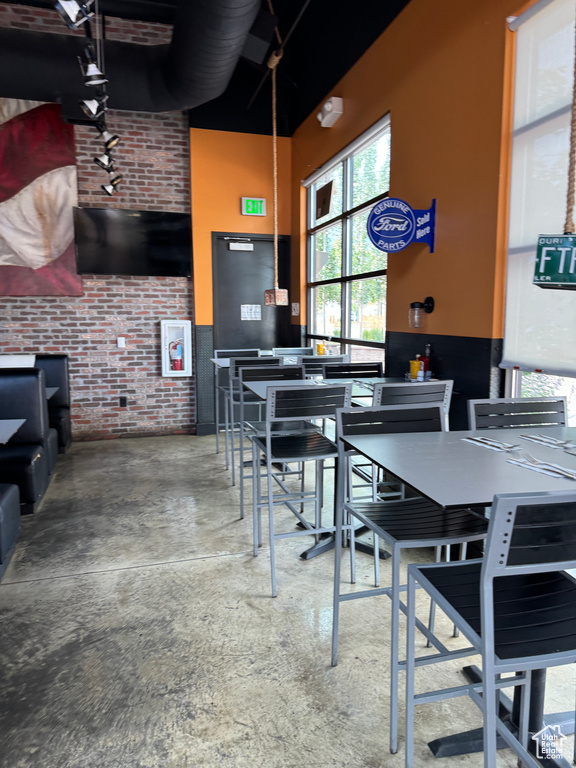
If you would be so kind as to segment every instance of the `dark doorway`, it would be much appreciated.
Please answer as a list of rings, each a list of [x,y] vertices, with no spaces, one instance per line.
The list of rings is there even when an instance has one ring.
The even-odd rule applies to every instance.
[[[290,325],[290,306],[268,307],[264,303],[264,291],[274,287],[274,254],[272,237],[263,235],[240,235],[213,233],[213,259],[214,349],[243,348],[271,349],[278,346],[290,346],[298,343],[292,339],[299,336],[299,327]],[[289,237],[280,237],[279,242],[279,287],[289,289],[290,283],[290,268]],[[249,248],[252,250],[235,250],[238,248]]]

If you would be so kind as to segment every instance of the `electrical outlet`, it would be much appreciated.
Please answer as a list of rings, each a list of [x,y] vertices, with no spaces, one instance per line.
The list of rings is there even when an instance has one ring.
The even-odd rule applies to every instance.
[[[127,407],[127,397],[125,396],[120,396],[119,401],[119,403],[120,407]]]

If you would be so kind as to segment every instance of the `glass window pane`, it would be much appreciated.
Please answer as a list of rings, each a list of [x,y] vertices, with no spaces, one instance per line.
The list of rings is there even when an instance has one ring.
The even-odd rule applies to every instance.
[[[313,208],[313,221],[311,226],[316,226],[342,213],[343,197],[343,166],[340,162],[340,164],[326,173],[315,183],[311,189]],[[318,217],[318,211],[317,206],[321,201],[323,197],[321,190],[327,191],[325,186],[332,180],[329,211],[322,216]]]
[[[341,333],[341,284],[333,284],[335,285],[321,286],[311,290],[311,317],[312,333],[329,336],[339,337]]]
[[[350,355],[351,362],[376,361],[381,361],[384,365],[385,359],[385,350],[383,349],[360,346],[351,345],[347,348]]]
[[[349,274],[358,274],[386,269],[387,267],[387,254],[375,247],[369,238],[367,232],[367,221],[370,211],[367,210],[355,216],[351,221],[352,235],[352,252],[351,257],[352,261]]]
[[[386,294],[386,276],[381,277],[355,281],[351,285],[351,337],[368,341],[385,342]]]
[[[312,282],[341,277],[342,273],[342,227],[340,221],[337,224],[322,231],[317,233],[314,238],[315,245],[314,252],[314,261],[312,277]]]
[[[353,202],[351,206],[355,207],[363,202],[388,191],[390,175],[390,131],[388,130],[374,142],[353,157]]]

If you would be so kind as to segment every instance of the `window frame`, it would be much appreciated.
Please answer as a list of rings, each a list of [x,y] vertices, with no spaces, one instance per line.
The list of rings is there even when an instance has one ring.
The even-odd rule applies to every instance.
[[[307,191],[306,213],[307,219],[306,239],[307,287],[306,295],[308,324],[307,338],[311,340],[322,340],[340,344],[341,351],[346,351],[346,347],[366,347],[385,350],[385,341],[378,342],[355,338],[351,334],[351,287],[352,283],[371,278],[387,276],[387,268],[352,274],[352,222],[355,217],[371,209],[380,201],[389,196],[389,184],[387,190],[353,207],[353,163],[356,156],[387,133],[390,134],[390,116],[386,115],[355,140],[344,148],[302,183]],[[340,273],[338,277],[319,280],[314,280],[315,260],[315,243],[317,234],[339,224],[341,224],[342,239]],[[328,285],[340,285],[341,335],[336,337],[316,332],[313,309],[313,290]],[[318,181],[337,166],[342,166],[342,211],[317,225],[315,215],[315,193]]]

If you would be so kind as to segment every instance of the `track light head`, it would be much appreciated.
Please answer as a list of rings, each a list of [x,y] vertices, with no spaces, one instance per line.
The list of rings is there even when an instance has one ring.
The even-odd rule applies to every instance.
[[[94,163],[104,170],[111,174],[114,170],[114,165],[112,157],[106,153],[98,157],[94,157]]]
[[[109,183],[105,185],[101,185],[102,190],[108,195],[111,196],[116,192],[116,188],[122,179],[122,175],[118,175],[112,179],[111,179]]]
[[[105,124],[101,122],[97,123],[97,127],[101,135],[101,139],[103,140],[106,151],[113,149],[120,141],[120,137],[107,131]]]
[[[83,70],[84,80],[85,85],[93,87],[102,85],[108,82],[107,78],[101,71],[95,63],[90,62]]]
[[[93,0],[88,0],[88,2],[77,2],[77,0],[59,0],[54,7],[68,27],[72,29],[78,29],[88,20],[94,16],[94,12],[90,10]]]
[[[90,118],[95,120],[101,117],[107,109],[105,104],[108,99],[108,94],[97,98],[84,100],[80,102],[80,106],[83,112]]]
[[[97,59],[94,48],[92,43],[88,43],[85,48],[84,56],[78,59],[83,76],[85,85],[93,87],[103,85],[108,82],[106,76],[100,69],[97,63]]]

